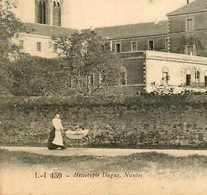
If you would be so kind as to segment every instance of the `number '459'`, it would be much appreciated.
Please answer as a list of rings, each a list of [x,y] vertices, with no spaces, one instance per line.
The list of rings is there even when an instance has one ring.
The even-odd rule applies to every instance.
[[[51,173],[50,177],[55,179],[59,179],[62,178],[62,173],[60,172],[55,172]]]

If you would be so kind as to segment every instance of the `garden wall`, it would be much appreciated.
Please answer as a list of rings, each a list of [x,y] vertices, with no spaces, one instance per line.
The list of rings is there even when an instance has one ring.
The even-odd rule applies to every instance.
[[[13,97],[0,99],[1,105],[0,121],[2,121],[0,132],[1,140],[1,145],[15,145],[46,146],[48,135],[51,128],[51,121],[56,112],[60,112],[63,124],[65,128],[73,128],[77,123],[86,128],[91,130],[89,136],[79,141],[66,140],[69,147],[108,147],[131,148],[207,148],[207,131],[206,127],[207,123],[207,95],[178,95],[166,96],[142,95],[132,97],[122,96],[112,97],[97,96],[88,98],[78,97]]]

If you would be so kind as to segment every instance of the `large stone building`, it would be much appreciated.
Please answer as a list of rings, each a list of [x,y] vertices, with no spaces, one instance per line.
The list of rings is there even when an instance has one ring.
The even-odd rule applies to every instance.
[[[117,26],[97,28],[93,29],[94,32],[103,37],[106,41],[110,43],[111,50],[115,52],[120,52],[123,60],[122,78],[119,83],[123,88],[123,92],[127,94],[134,94],[140,91],[145,91],[150,92],[156,87],[162,85],[162,86],[169,85],[175,89],[175,91],[180,91],[186,89],[198,91],[203,91],[207,90],[207,57],[207,48],[206,44],[207,38],[207,0],[197,0],[190,2],[187,0],[186,5],[168,14],[167,13],[168,21],[163,21]],[[36,30],[28,34],[21,34],[18,40],[20,46],[22,50],[33,55],[52,58],[57,56],[57,50],[53,45],[51,38],[52,35],[67,34],[69,35],[79,30],[62,27],[64,14],[64,4],[63,0],[58,1],[48,0],[35,0],[33,5],[34,13],[34,21],[30,24]]]
[[[169,51],[173,53],[192,54],[192,55],[203,56],[207,56],[207,38],[206,40],[207,34],[207,1],[205,0],[196,0],[191,3],[187,3],[187,5],[167,14],[168,18],[168,29],[169,47]]]

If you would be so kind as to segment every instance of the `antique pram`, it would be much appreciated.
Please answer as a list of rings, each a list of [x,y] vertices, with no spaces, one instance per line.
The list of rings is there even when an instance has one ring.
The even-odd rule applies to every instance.
[[[86,136],[88,135],[89,130],[87,129],[81,130],[83,129],[73,130],[67,129],[69,130],[65,131],[65,134],[67,138],[75,140],[81,139]]]

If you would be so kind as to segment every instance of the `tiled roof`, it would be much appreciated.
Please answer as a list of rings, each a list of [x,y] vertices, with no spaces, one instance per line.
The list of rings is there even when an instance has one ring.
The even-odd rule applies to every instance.
[[[33,24],[35,23],[31,24],[32,23],[28,24],[32,29],[34,29],[30,34],[38,35],[43,36],[52,36],[65,35],[65,34],[69,35],[69,36],[75,32],[77,32],[79,31],[75,29],[65,28],[66,27],[53,26],[42,24]]]
[[[184,6],[174,11],[167,14],[167,16],[181,15],[186,14],[192,13],[199,12],[207,11],[207,0],[196,0],[194,1],[193,1],[189,4],[187,6],[187,4]]]
[[[99,35],[103,38],[121,38],[139,36],[145,36],[156,35],[167,34],[167,21],[162,21],[155,23],[156,22],[143,23],[126,25],[107,27],[96,28],[95,27],[94,32]]]
[[[161,21],[156,23],[154,22],[144,23],[125,25],[118,26],[104,27],[94,29],[95,34],[96,33],[103,38],[121,38],[130,37],[145,36],[149,36],[167,34],[167,21]],[[78,30],[63,27],[53,26],[42,24],[31,24],[30,22],[29,26],[35,30],[29,33],[31,34],[45,36],[63,35],[65,34],[70,35],[75,32],[78,32]],[[83,31],[87,31],[90,29],[83,29]]]

